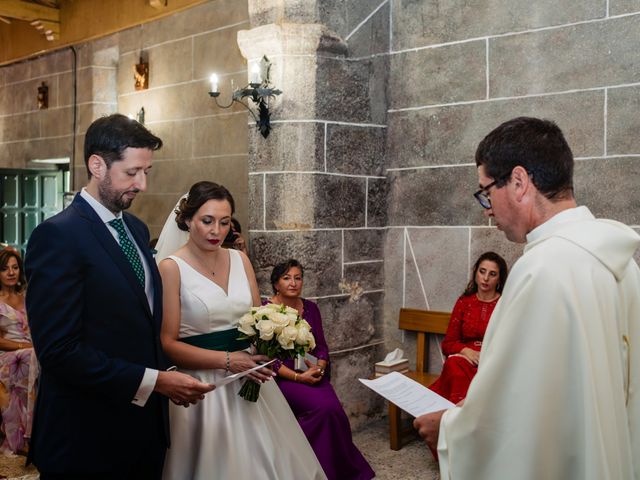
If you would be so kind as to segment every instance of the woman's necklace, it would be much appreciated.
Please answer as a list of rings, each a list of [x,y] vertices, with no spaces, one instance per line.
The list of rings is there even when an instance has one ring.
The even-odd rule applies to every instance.
[[[201,258],[193,251],[191,252],[193,256],[204,270],[206,272],[211,274],[211,276],[215,276],[215,272],[217,264],[218,259],[218,255],[215,256],[214,259],[213,265],[210,266]]]

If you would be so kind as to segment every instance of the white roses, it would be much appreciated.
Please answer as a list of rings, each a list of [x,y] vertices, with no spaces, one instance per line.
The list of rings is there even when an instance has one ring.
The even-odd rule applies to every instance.
[[[263,306],[254,308],[239,319],[238,328],[243,338],[248,339],[255,344],[259,352],[266,354],[270,357],[279,357],[278,348],[289,351],[294,350],[298,353],[303,353],[315,347],[315,341],[309,323],[301,318],[296,310],[290,307],[270,303]],[[287,356],[295,356],[294,352],[288,352]],[[260,345],[263,341],[272,345]]]
[[[289,358],[294,358],[299,355],[303,356],[309,350],[315,348],[315,341],[309,323],[300,317],[297,310],[284,305],[269,304],[255,308],[241,317],[238,323],[238,328],[240,335],[239,340],[249,340],[255,347],[257,353],[282,360]],[[249,401],[255,402],[259,395],[260,385],[248,380],[241,388],[239,395]]]

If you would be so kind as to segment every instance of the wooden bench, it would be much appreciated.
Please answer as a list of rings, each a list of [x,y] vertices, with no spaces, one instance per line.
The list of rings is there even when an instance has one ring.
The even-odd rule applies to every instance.
[[[417,333],[416,350],[416,370],[408,372],[405,375],[425,386],[430,386],[440,375],[428,373],[428,334],[445,334],[447,329],[451,313],[447,312],[430,311],[402,308],[399,315],[399,328],[408,331],[413,331]],[[389,402],[388,412],[389,416],[390,446],[391,450],[400,450],[405,442],[405,438],[410,434],[415,434],[415,430],[411,427],[403,427],[401,419],[402,410],[394,404]]]

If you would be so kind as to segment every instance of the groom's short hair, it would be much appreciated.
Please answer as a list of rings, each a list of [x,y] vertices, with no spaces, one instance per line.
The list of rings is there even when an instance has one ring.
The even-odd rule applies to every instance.
[[[84,160],[87,168],[88,178],[92,178],[88,166],[89,158],[93,155],[97,155],[103,158],[107,167],[110,168],[112,163],[123,159],[123,152],[128,148],[146,148],[154,151],[160,149],[163,143],[161,139],[153,134],[139,122],[121,114],[114,114],[96,119],[88,129],[85,136],[84,149]]]

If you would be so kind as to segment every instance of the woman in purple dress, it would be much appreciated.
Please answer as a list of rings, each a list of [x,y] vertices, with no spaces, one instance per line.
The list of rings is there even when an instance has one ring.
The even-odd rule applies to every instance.
[[[310,325],[316,341],[316,347],[309,353],[318,359],[315,363],[305,360],[306,370],[296,369],[294,360],[287,360],[274,367],[278,375],[276,380],[313,449],[329,480],[368,480],[375,477],[375,473],[361,453],[353,443],[349,421],[330,382],[330,368],[328,347],[323,332],[321,316],[317,305],[313,302],[300,297],[303,284],[303,266],[296,260],[291,259],[274,267],[270,278],[275,296],[270,298],[270,303],[283,304],[296,309]]]

